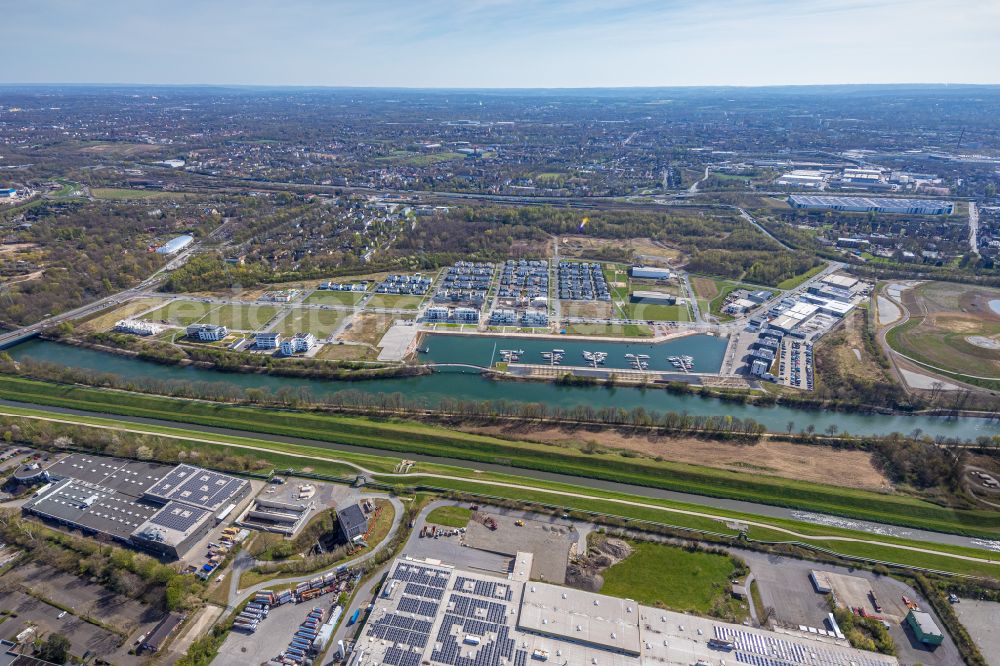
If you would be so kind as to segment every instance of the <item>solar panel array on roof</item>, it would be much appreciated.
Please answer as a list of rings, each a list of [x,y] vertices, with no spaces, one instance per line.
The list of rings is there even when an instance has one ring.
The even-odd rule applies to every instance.
[[[171,470],[169,466],[86,454],[72,454],[51,464],[46,470],[50,475],[62,478],[71,478],[95,484],[137,497],[141,496],[146,489],[158,481]]]
[[[820,645],[806,647],[799,643],[768,635],[736,629],[730,626],[714,625],[714,637],[733,642],[737,661],[755,666],[793,666],[797,665],[822,666],[891,666],[894,662],[879,658],[878,655],[859,657],[832,650],[826,650]]]
[[[506,604],[490,601],[453,592],[449,597],[449,602],[437,634],[435,648],[431,654],[431,660],[450,666],[500,666],[502,660],[514,659],[515,641],[510,636],[511,627],[507,625],[508,616]],[[475,637],[475,645],[471,648],[463,639],[468,636]]]
[[[187,532],[204,518],[208,511],[178,502],[171,501],[167,504],[150,519],[150,523],[183,533]]]
[[[218,509],[230,500],[248,482],[227,475],[187,465],[182,464],[177,466],[145,492],[148,497],[164,502],[177,500],[213,511]]]

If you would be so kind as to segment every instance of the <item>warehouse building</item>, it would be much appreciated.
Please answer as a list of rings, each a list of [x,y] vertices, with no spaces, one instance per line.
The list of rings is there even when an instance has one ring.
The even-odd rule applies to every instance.
[[[163,255],[170,255],[175,254],[192,244],[195,239],[189,235],[182,235],[172,239],[161,246],[156,251],[157,253]]]
[[[663,268],[639,266],[633,266],[631,269],[631,275],[635,278],[665,280],[670,279],[671,273],[669,269]]]
[[[676,295],[659,292],[635,290],[631,293],[630,298],[631,302],[636,303],[663,304],[674,305],[677,301]]]
[[[518,553],[512,573],[506,577],[458,569],[435,560],[395,559],[347,663],[353,666],[397,665],[402,666],[523,666],[538,663],[609,666],[720,664],[724,661],[762,666],[898,666],[897,658],[853,649],[831,635],[818,636],[773,632],[641,605],[632,600],[527,580],[532,554]]]
[[[100,536],[173,558],[183,557],[184,553],[217,523],[216,514],[230,511],[249,494],[250,484],[245,480],[187,465],[171,466],[82,454],[72,454],[45,468],[45,477],[51,481],[22,506],[23,512],[93,536]]]
[[[340,530],[346,541],[351,541],[366,534],[368,530],[368,518],[359,504],[353,504],[337,511],[337,519]]]
[[[934,646],[942,644],[943,640],[943,634],[931,615],[927,613],[911,609],[906,616],[906,622],[920,642],[925,644]]]
[[[938,215],[952,215],[955,207],[952,202],[936,200],[845,196],[790,195],[787,201],[792,208],[834,210],[848,212],[869,212],[903,214]]]

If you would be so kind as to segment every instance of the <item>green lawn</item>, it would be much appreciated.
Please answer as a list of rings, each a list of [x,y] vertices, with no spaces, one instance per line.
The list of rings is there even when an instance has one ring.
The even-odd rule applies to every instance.
[[[420,472],[450,475],[457,478],[421,477],[419,472],[406,479],[407,486],[475,493],[541,503],[569,509],[611,514],[638,520],[733,535],[737,532],[717,520],[689,513],[707,510],[699,505],[668,500],[640,497],[621,492],[590,489],[579,485],[529,479],[508,474],[480,472],[471,473],[465,468],[420,462]],[[749,538],[766,541],[796,540],[821,546],[843,554],[941,570],[1000,578],[1000,566],[951,557],[947,553],[966,557],[989,558],[988,552],[975,549],[866,533],[732,511],[710,509],[712,513],[732,519],[761,523],[750,527]],[[377,471],[391,472],[400,459],[389,455],[372,455],[332,449],[319,440],[313,445],[287,443],[242,436],[198,432],[182,427],[128,423],[113,418],[59,414],[59,418],[86,426],[133,430],[172,437],[180,443],[190,440],[189,447],[206,453],[214,451],[227,455],[248,453],[258,460],[265,460],[279,469],[310,469],[318,472],[341,475],[355,472],[338,460],[349,461]],[[98,409],[84,400],[56,399],[56,395],[81,397],[94,393],[108,396],[110,411],[197,423],[199,419],[187,411],[224,414],[227,408],[186,401],[170,401],[175,407],[167,414],[127,405],[143,397],[127,393],[57,386],[57,395],[36,389],[41,383],[0,376],[0,397],[41,404],[55,403],[80,409]],[[338,423],[328,423],[326,432],[351,429],[353,423],[367,424],[369,431],[388,426],[407,427],[412,438],[421,439],[421,433],[443,429],[402,422],[371,421],[352,417],[337,418]],[[49,411],[4,406],[2,411],[32,417],[53,417]],[[264,416],[273,415],[268,421],[280,422],[296,413],[260,411]],[[400,484],[398,477],[385,477],[387,484]],[[316,438],[317,433],[300,431],[299,436]],[[918,500],[899,498],[917,505],[931,506]],[[841,537],[851,537],[874,543],[845,541]],[[800,537],[780,531],[779,527],[796,531]],[[237,447],[253,446],[258,450],[251,453]],[[935,553],[916,552],[914,548],[932,549]],[[223,425],[217,419],[206,419],[213,425]],[[255,423],[244,423],[244,429],[254,429]],[[468,435],[471,441],[490,438]],[[285,434],[296,430],[277,428]],[[12,394],[9,384],[20,389]],[[821,489],[825,487],[814,483],[811,487]],[[894,543],[911,549],[895,548]],[[640,502],[639,506],[622,501]]]
[[[216,307],[212,304],[191,300],[179,300],[171,302],[156,310],[145,315],[144,319],[155,321],[164,321],[177,326],[186,326],[197,322],[206,316],[211,309]]]
[[[670,321],[685,322],[690,321],[689,310],[686,305],[673,305],[650,303],[633,303],[629,302],[624,306],[624,310],[629,319],[636,320]]]
[[[325,339],[334,331],[349,313],[335,310],[323,310],[311,308],[293,308],[277,325],[277,331],[284,336],[290,336],[300,332],[311,333],[320,339]]]
[[[566,333],[570,335],[593,336],[622,337],[652,337],[653,331],[651,327],[647,325],[627,324],[628,325],[606,324],[591,324],[575,323],[566,326]]]
[[[995,538],[1000,532],[1000,513],[982,510],[954,509],[902,494],[888,495],[835,486],[760,475],[749,477],[743,473],[643,457],[629,458],[616,452],[586,453],[581,449],[477,435],[409,421],[375,420],[361,417],[231,406],[64,385],[0,376],[0,398],[132,416],[139,416],[316,440],[315,446],[331,448],[339,444],[491,463],[502,460],[505,465],[733,499],[740,499],[933,530]]]
[[[304,304],[315,305],[342,305],[351,306],[356,304],[365,296],[365,292],[351,292],[322,290],[318,290],[309,295],[303,302]]]
[[[372,308],[418,309],[423,299],[423,296],[388,294],[376,294],[368,301],[368,306]]]
[[[631,556],[603,572],[605,582],[600,592],[616,597],[632,599],[640,603],[685,612],[707,614],[715,607],[725,606],[730,600],[730,578],[736,570],[735,562],[728,556],[698,551],[690,551],[680,547],[644,542],[630,542],[635,551]]]
[[[234,330],[254,331],[262,328],[280,311],[277,307],[269,305],[222,305],[208,314],[202,323],[208,323],[221,325]]]
[[[447,527],[460,528],[465,527],[468,523],[471,517],[471,510],[467,508],[455,506],[442,506],[436,508],[429,513],[426,519],[428,523]]]

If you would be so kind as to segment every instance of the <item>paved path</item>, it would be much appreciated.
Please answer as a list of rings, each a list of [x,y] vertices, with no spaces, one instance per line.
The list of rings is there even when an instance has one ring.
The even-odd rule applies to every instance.
[[[474,470],[487,470],[598,489],[641,494],[646,490],[646,497],[706,505],[706,510],[694,510],[671,507],[631,499],[600,497],[590,494],[545,488],[544,493],[557,497],[592,500],[599,499],[610,507],[627,506],[715,520],[723,523],[731,521],[732,517],[707,511],[713,507],[765,516],[788,518],[793,517],[788,509],[735,500],[724,500],[650,488],[642,488],[588,478],[547,473],[526,469],[513,469],[453,459],[430,459],[437,463],[464,466]],[[937,555],[967,561],[1000,565],[1000,552],[994,556],[978,557],[907,545],[885,542],[875,539],[817,534],[807,534],[761,521],[741,520],[745,524],[783,533],[791,540],[861,543],[906,551]],[[322,461],[349,466],[363,475],[379,479],[422,480],[436,479],[483,485],[485,493],[490,486],[502,485],[507,488],[538,492],[537,486],[483,480],[467,475],[458,476],[433,473],[409,473],[399,474],[375,472],[350,461],[337,458],[283,451],[285,457]],[[200,442],[262,452],[275,452],[270,448],[183,435],[172,435],[141,428],[125,428],[120,426],[85,424],[91,427]],[[976,545],[973,540],[962,536],[912,529],[906,529],[911,538],[938,543],[959,545],[980,549],[989,554],[985,547]],[[227,429],[214,429],[224,434],[261,440],[294,443],[307,443],[312,446],[329,444],[300,438],[273,437]],[[81,423],[68,418],[30,416],[0,409],[0,414],[60,423]],[[386,455],[385,451],[369,450],[344,445],[344,449]],[[205,428],[185,424],[185,430],[206,432]],[[177,429],[177,424],[162,422],[160,426]],[[76,411],[57,408],[45,409],[62,413]],[[98,414],[84,414],[98,418],[108,418]],[[409,454],[410,459],[419,459],[423,457]],[[11,404],[1,400],[0,404]]]
[[[405,509],[401,501],[396,498],[383,494],[372,493],[365,496],[372,498],[384,498],[390,501],[395,511],[392,524],[388,533],[384,539],[373,548],[360,556],[345,562],[339,562],[334,566],[304,575],[282,578],[278,578],[259,583],[248,588],[236,591],[235,595],[231,594],[228,603],[227,612],[231,612],[241,601],[253,595],[260,590],[279,588],[309,580],[334,570],[343,564],[354,567],[370,559],[386,548],[398,530],[405,515]],[[238,581],[238,577],[234,569],[233,578]]]

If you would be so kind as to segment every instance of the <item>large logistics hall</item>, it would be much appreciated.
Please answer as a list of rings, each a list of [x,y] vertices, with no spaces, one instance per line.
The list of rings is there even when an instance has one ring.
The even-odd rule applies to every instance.
[[[185,464],[172,466],[83,454],[71,454],[53,463],[36,475],[39,481],[48,482],[21,508],[25,512],[94,535],[100,535],[171,558],[180,558],[214,526],[233,510],[251,492],[249,481]]]
[[[524,666],[537,663],[600,666],[690,665],[815,666],[898,666],[897,658],[856,650],[832,635],[820,637],[774,632],[639,605],[634,601],[528,580],[533,555],[518,552],[511,575],[505,578],[484,573],[460,570],[434,560],[396,559],[379,593],[364,629],[355,644],[348,666]]]

